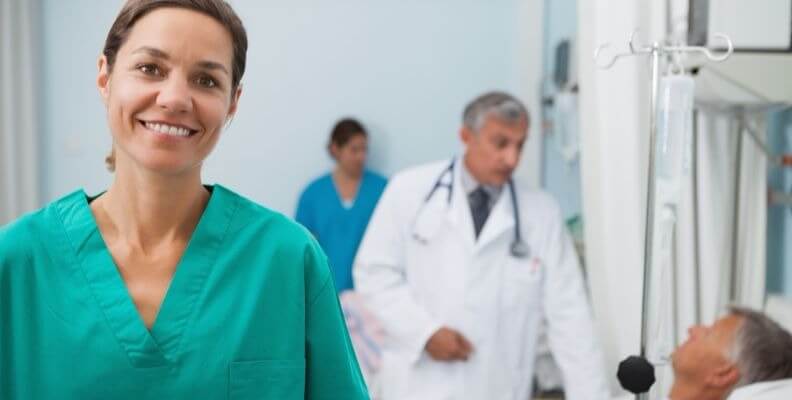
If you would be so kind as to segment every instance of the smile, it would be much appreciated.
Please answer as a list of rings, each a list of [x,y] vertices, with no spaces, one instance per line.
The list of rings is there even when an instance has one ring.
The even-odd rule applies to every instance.
[[[180,137],[187,137],[197,132],[197,130],[190,129],[190,128],[178,125],[174,125],[160,122],[156,122],[140,121],[146,128],[152,131],[160,133],[166,135]]]

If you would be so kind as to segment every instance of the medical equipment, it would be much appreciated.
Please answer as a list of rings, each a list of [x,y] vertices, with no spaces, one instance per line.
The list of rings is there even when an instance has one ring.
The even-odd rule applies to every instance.
[[[654,236],[651,264],[651,282],[650,293],[664,293],[664,288],[672,288],[671,295],[649,296],[649,309],[656,313],[647,326],[653,342],[649,343],[647,356],[653,361],[661,359],[672,352],[678,342],[677,299],[679,298],[677,287],[678,275],[675,251],[678,218],[683,184],[690,179],[694,94],[694,80],[688,75],[678,75],[674,74],[662,78],[659,83],[659,94],[656,111],[657,127],[655,170],[656,175],[654,203],[655,219]]]
[[[720,34],[714,35],[725,40],[728,49],[718,56],[705,47],[663,44],[656,42],[647,46],[635,46],[635,31],[629,39],[629,53],[614,54],[606,63],[600,62],[602,51],[610,45],[605,43],[596,49],[594,56],[598,67],[605,69],[612,67],[620,58],[638,55],[651,55],[651,83],[648,179],[644,253],[644,262],[640,354],[639,358],[646,362],[636,362],[632,359],[625,360],[620,366],[619,378],[623,387],[635,394],[637,399],[646,399],[653,380],[645,377],[636,384],[634,377],[646,374],[650,371],[654,374],[653,364],[661,365],[669,353],[673,344],[670,340],[662,338],[652,354],[647,353],[650,329],[649,318],[651,306],[658,308],[659,301],[669,300],[656,295],[654,301],[650,296],[657,271],[662,279],[669,275],[669,271],[654,270],[658,263],[667,268],[673,264],[669,257],[673,256],[672,240],[679,189],[678,179],[685,170],[685,154],[690,151],[689,143],[685,137],[692,119],[693,85],[689,78],[664,78],[662,87],[660,83],[661,58],[668,59],[677,71],[684,71],[680,58],[681,54],[700,53],[711,61],[724,61],[732,54],[733,46],[730,38]],[[675,109],[670,100],[675,92],[674,105],[681,95],[683,107]],[[655,236],[659,236],[660,241],[656,242]],[[664,100],[659,105],[657,100]]]
[[[554,98],[553,123],[555,138],[555,143],[564,161],[569,166],[578,158],[580,151],[580,142],[578,128],[578,94],[570,91],[557,93]]]
[[[531,256],[530,249],[522,238],[519,208],[513,181],[510,177],[507,184],[512,205],[515,228],[514,237],[510,245],[510,254],[516,258],[524,259]],[[448,190],[446,202],[450,205],[454,188],[453,179],[456,161],[454,157],[447,167],[440,174],[425,198],[421,207],[416,214],[419,216],[424,207],[428,204],[434,194],[441,188],[445,188]],[[415,233],[415,229],[413,229],[413,238],[422,242],[428,241]],[[450,179],[448,182],[444,182],[446,177]]]
[[[619,364],[617,376],[623,388],[633,393],[642,393],[647,392],[656,381],[654,366],[643,357],[633,356],[629,356]]]

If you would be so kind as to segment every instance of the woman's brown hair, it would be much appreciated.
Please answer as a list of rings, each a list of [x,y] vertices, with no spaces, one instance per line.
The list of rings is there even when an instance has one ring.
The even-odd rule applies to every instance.
[[[360,135],[365,137],[367,134],[366,130],[360,122],[352,118],[345,118],[338,121],[333,128],[331,132],[330,140],[328,144],[328,150],[330,153],[331,157],[335,158],[331,151],[333,144],[339,148],[340,148],[347,144],[353,137]]]
[[[229,4],[223,0],[128,0],[125,4],[116,18],[108,33],[102,53],[106,58],[109,71],[112,71],[119,50],[125,42],[135,23],[141,18],[150,12],[160,8],[172,7],[188,9],[202,13],[216,20],[227,29],[231,36],[233,47],[232,70],[232,86],[231,95],[234,95],[244,73],[246,64],[246,55],[248,44],[246,32],[242,22]],[[105,159],[107,167],[112,172],[115,168],[115,148]]]

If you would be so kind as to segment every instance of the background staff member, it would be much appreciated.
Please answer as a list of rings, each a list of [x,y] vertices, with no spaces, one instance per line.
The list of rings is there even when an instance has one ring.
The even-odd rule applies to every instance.
[[[369,308],[382,323],[386,334],[381,375],[382,398],[386,400],[423,399],[526,399],[530,397],[538,329],[543,317],[547,319],[550,346],[562,370],[568,400],[595,400],[609,397],[579,264],[556,203],[546,194],[520,187],[511,181],[527,136],[529,117],[524,105],[506,93],[492,92],[476,98],[466,107],[460,135],[465,145],[464,156],[411,168],[396,175],[385,190],[358,252],[353,273],[357,290],[366,298]]]
[[[333,128],[328,149],[336,164],[335,169],[311,182],[300,196],[295,219],[311,231],[315,236],[327,255],[333,275],[336,290],[340,292],[352,288],[352,264],[357,250],[370,218],[386,184],[386,179],[378,174],[365,169],[368,147],[368,135],[361,123],[353,119],[341,119]]]

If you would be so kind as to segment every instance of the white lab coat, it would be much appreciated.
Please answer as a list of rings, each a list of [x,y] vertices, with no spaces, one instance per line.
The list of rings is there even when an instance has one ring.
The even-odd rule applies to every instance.
[[[579,264],[556,203],[547,194],[516,187],[521,216],[522,234],[531,251],[530,258],[519,259],[510,255],[509,246],[514,236],[513,212],[508,187],[504,188],[476,242],[466,194],[462,186],[460,171],[463,166],[459,160],[454,168],[452,200],[448,205],[448,188],[440,188],[425,205],[425,197],[450,161],[446,160],[405,170],[391,179],[373,215],[357,255],[353,272],[356,289],[364,296],[369,308],[382,323],[386,333],[380,379],[382,400],[525,400],[530,399],[538,330],[542,317],[547,319],[550,346],[563,373],[567,400],[595,400],[609,398],[600,349],[597,342]],[[442,326],[447,326],[460,332],[471,341],[475,350],[466,362],[441,362],[433,360],[424,349],[427,339]]]

